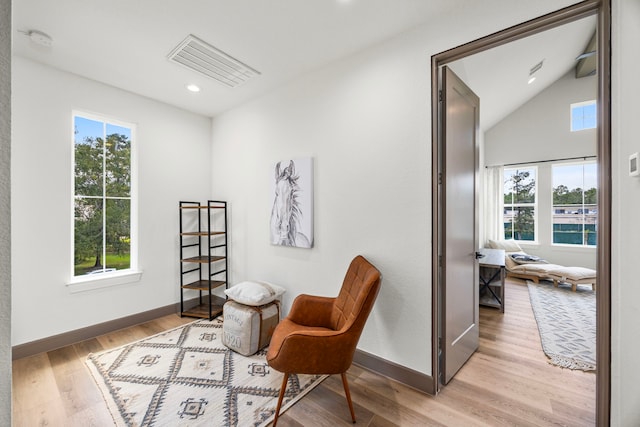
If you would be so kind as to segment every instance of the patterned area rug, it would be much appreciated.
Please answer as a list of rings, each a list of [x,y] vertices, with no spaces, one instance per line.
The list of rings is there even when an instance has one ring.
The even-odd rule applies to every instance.
[[[212,321],[200,320],[119,348],[89,355],[86,362],[108,405],[117,426],[264,426],[272,421],[283,375],[269,367],[265,359],[266,349],[248,358],[234,352],[222,345],[222,319],[216,319]],[[327,376],[291,375],[283,404],[284,411],[320,383]]]
[[[549,282],[542,282],[538,284],[527,281],[531,303],[540,334],[542,346],[545,353],[550,359],[551,364],[571,369],[589,371],[596,370],[596,311],[595,292],[591,290],[591,286],[578,285],[576,293],[572,291],[570,285],[560,285],[557,289]]]

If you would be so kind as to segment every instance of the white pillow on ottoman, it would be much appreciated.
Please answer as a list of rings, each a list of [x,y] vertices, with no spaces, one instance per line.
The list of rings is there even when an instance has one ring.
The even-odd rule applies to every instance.
[[[279,298],[285,291],[285,289],[276,285],[267,282],[257,281],[245,281],[235,285],[230,288],[225,290],[225,294],[231,299],[241,304],[253,306],[259,306],[267,304]]]

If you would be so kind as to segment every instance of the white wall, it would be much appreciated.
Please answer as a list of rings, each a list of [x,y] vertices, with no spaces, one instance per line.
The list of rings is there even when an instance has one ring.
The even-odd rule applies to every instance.
[[[597,81],[595,76],[576,79],[572,70],[499,122],[485,133],[485,165],[496,165],[596,155],[597,135],[594,129],[575,132],[570,132],[570,105],[573,103],[596,99]],[[552,216],[546,213],[552,212],[552,163],[540,163],[538,167],[538,231],[536,244],[521,244],[528,253],[545,258],[550,262],[562,265],[578,266],[596,269],[596,248],[580,247],[570,247],[552,244]]]
[[[170,106],[16,57],[13,61],[12,196],[13,346],[106,321],[179,302],[178,272],[178,201],[182,199],[205,200],[210,193],[210,138],[211,120]],[[71,294],[66,285],[70,278],[72,231],[71,227],[72,167],[72,113],[73,109],[101,114],[137,124],[139,196],[139,266],[145,272],[139,282],[97,290]]]
[[[571,71],[485,132],[485,160],[487,165],[505,164],[581,156],[596,155],[597,140],[595,129],[576,132],[570,132],[570,104],[596,99],[597,81],[595,76],[576,79]]]
[[[631,153],[640,151],[640,139],[638,135],[638,120],[640,109],[638,104],[640,65],[640,58],[635,54],[640,36],[640,2],[636,0],[613,0],[612,49],[613,54],[612,67],[612,108],[613,168],[612,181],[613,185],[612,274],[612,426],[640,426],[640,372],[637,363],[640,352],[640,290],[638,274],[640,223],[638,216],[640,209],[640,178],[628,176],[627,161]]]
[[[0,0],[0,109],[1,113],[0,118],[0,425],[11,426],[11,385],[12,381],[11,374],[11,280],[10,209],[10,145],[11,129],[10,125],[11,97],[11,0]]]
[[[361,343],[363,349],[424,371],[428,370],[430,312],[429,269],[430,213],[427,192],[417,190],[430,186],[429,169],[424,167],[430,148],[421,137],[427,135],[428,123],[421,117],[423,97],[428,88],[427,57],[421,58],[403,43],[391,43],[380,56],[377,51],[364,53],[292,84],[274,94],[213,120],[213,191],[216,196],[230,201],[232,218],[232,283],[249,278],[269,280],[289,289],[283,298],[287,307],[297,294],[306,293],[336,296],[348,264],[355,255],[362,254],[381,270],[384,283]],[[312,155],[315,162],[315,247],[310,250],[271,246],[269,242],[269,221],[272,199],[268,192],[276,160]],[[399,345],[388,345],[409,336],[416,338]],[[417,84],[415,92],[408,89],[407,81]]]
[[[348,263],[354,255],[361,253],[377,265],[383,275],[382,289],[359,345],[360,349],[430,375],[431,281],[431,210],[430,59],[431,55],[566,5],[554,1],[506,3],[502,1],[488,1],[481,4],[470,3],[415,30],[308,75],[257,100],[213,119],[213,191],[216,196],[230,201],[232,212],[232,283],[249,278],[270,280],[286,287],[285,310],[298,293],[336,295]],[[275,247],[269,244],[270,197],[268,193],[273,163],[281,159],[312,155],[315,160],[315,247],[310,250]]]

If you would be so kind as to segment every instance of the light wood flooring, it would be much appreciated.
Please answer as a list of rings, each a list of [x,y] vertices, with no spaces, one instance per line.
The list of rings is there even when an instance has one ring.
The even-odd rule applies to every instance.
[[[523,281],[509,280],[506,289],[506,310],[504,316],[494,309],[480,308],[480,348],[436,398],[429,396],[367,370],[353,365],[348,374],[358,426],[553,426],[595,426],[595,374],[558,368],[548,364],[541,348],[536,323],[531,310],[527,289]],[[87,354],[126,344],[193,320],[172,315],[52,351],[13,361],[13,426],[111,426],[113,422],[99,392],[83,363]],[[331,376],[280,417],[279,426],[343,426],[352,425],[339,376]]]

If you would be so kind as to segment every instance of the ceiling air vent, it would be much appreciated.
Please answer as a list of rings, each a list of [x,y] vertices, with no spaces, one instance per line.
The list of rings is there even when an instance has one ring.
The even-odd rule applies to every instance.
[[[168,56],[169,60],[179,64],[215,80],[229,87],[235,87],[260,74],[258,71],[241,62],[220,50],[192,35],[188,35]]]
[[[542,68],[544,60],[542,60],[537,64],[533,66],[530,70],[529,76],[532,76],[538,71]]]

